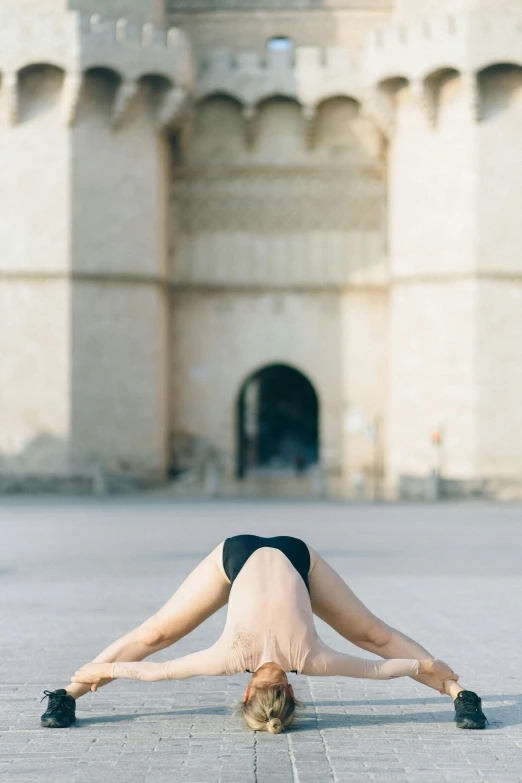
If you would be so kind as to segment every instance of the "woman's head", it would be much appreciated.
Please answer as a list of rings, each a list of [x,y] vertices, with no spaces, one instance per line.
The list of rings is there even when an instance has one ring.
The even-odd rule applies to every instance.
[[[296,707],[300,706],[296,700],[292,688],[289,684],[285,673],[278,664],[266,663],[255,672],[246,690],[240,710],[249,727],[255,731],[267,731],[273,734],[277,734],[290,726],[294,719]]]

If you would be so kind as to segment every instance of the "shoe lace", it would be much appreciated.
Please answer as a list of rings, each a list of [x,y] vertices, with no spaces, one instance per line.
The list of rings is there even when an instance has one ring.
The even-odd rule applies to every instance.
[[[481,709],[481,702],[479,697],[473,693],[469,693],[463,692],[460,698],[464,708],[473,710],[482,714],[486,721],[486,723],[490,723],[484,714]]]
[[[460,697],[461,703],[467,708],[473,708],[478,710],[480,705],[479,698],[475,694],[471,693],[464,693]]]
[[[40,701],[40,703],[46,698],[50,697],[55,695],[54,692],[48,691],[49,690],[45,690],[43,691],[44,695]]]

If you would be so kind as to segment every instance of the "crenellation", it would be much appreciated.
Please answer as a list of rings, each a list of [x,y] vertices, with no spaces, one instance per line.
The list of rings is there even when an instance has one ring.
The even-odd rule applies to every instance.
[[[277,94],[293,98],[305,106],[312,106],[333,95],[344,95],[361,100],[364,91],[362,75],[353,60],[351,52],[345,47],[306,47],[297,47],[293,53],[268,53],[267,58],[254,51],[235,53],[227,49],[217,49],[208,53],[200,64],[199,76],[196,87],[198,100],[216,93],[229,94],[245,105],[251,105]]]
[[[522,65],[522,29],[518,17],[507,12],[470,12],[465,13],[435,16],[429,19],[415,18],[410,21],[379,28],[368,39],[363,68],[367,79],[377,83],[393,76],[401,75],[408,79],[425,78],[431,73],[443,67],[451,66],[460,71],[480,70],[497,63],[510,62]]]
[[[112,20],[110,25],[97,14],[92,28],[93,18],[80,20],[75,13],[71,19],[84,24],[62,25],[60,38],[55,37],[61,29],[55,24],[45,26],[48,37],[40,41],[38,45],[32,46],[35,25],[24,26],[20,23],[10,29],[17,33],[19,46],[3,58],[0,51],[0,73],[2,85],[2,99],[4,122],[12,127],[17,124],[19,116],[19,73],[36,65],[52,65],[61,69],[65,73],[61,101],[61,117],[64,124],[70,126],[75,123],[79,104],[84,73],[96,68],[112,70],[118,77],[121,83],[113,109],[113,128],[120,126],[137,91],[139,80],[150,75],[161,77],[171,84],[185,90],[189,89],[192,81],[192,69],[187,50],[182,48],[186,41],[183,34],[173,36],[173,29],[169,30],[171,45],[167,48],[167,30],[163,31],[162,45],[157,48],[157,29],[150,26],[146,29],[151,37],[149,46],[143,46],[139,38],[129,41],[128,34],[133,25],[125,25],[125,43],[131,45],[115,48],[112,33],[118,30],[122,37],[123,26],[120,20]],[[169,115],[169,123],[173,121],[174,102]],[[174,40],[180,46],[173,57]],[[26,38],[21,46],[20,39],[25,31]],[[89,31],[88,35],[81,35],[86,29],[86,20]],[[163,120],[158,118],[159,125],[163,128]],[[65,35],[68,28],[70,35]]]
[[[120,43],[126,40],[127,34],[128,20],[124,18],[121,18],[116,21],[116,42]]]
[[[18,118],[17,101],[17,73],[28,67],[39,64],[49,64],[60,68],[67,74],[64,89],[62,118],[67,125],[74,122],[79,96],[79,74],[93,68],[103,67],[115,71],[123,81],[136,80],[148,75],[157,75],[185,89],[191,89],[193,74],[190,47],[186,34],[177,28],[163,28],[152,23],[140,24],[124,19],[110,19],[97,13],[88,15],[72,11],[65,14],[40,16],[34,14],[7,17],[0,19],[0,72],[3,76],[3,89],[5,113],[10,125],[16,124]]]

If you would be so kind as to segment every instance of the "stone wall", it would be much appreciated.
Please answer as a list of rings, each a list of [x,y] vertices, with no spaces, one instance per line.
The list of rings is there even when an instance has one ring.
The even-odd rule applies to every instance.
[[[250,11],[270,11],[274,12],[292,10],[307,11],[343,9],[356,10],[362,9],[375,10],[392,10],[392,0],[263,0],[167,0],[167,10],[171,13],[176,13],[181,11],[193,13],[208,12],[220,12],[233,10]]]
[[[166,224],[168,153],[161,129],[175,118],[188,62],[165,29],[159,41],[152,25],[128,27],[71,14],[64,17],[11,17],[1,36],[12,32],[11,47],[0,52],[2,115],[0,123],[0,157],[3,185],[0,195],[0,240],[5,248],[0,264],[0,326],[3,358],[0,367],[1,412],[0,468],[11,487],[10,475],[53,474],[52,486],[60,476],[90,477],[94,472],[124,474],[156,481],[165,475],[167,456],[167,371]],[[126,36],[138,30],[138,40]],[[44,64],[55,59],[61,67]],[[44,60],[33,65],[30,56]]]
[[[17,470],[20,462],[47,471],[50,465],[64,467],[67,462],[67,439],[70,423],[69,377],[70,371],[70,286],[63,276],[68,264],[70,221],[69,187],[71,174],[70,143],[66,129],[60,125],[58,99],[64,76],[56,69],[44,66],[26,74],[21,83],[20,105],[21,123],[14,129],[0,122],[0,168],[2,172],[2,186],[0,190],[0,244],[3,248],[0,261],[0,341],[0,397],[0,466]]]
[[[490,479],[511,482],[522,469],[521,422],[516,401],[522,394],[522,378],[516,356],[521,327],[520,308],[522,265],[519,252],[521,226],[517,218],[519,183],[522,79],[520,67],[507,64],[487,67],[478,74],[475,93],[470,93],[466,75],[447,69],[439,72],[435,113],[431,116],[416,90],[403,82],[394,94],[395,132],[390,148],[390,236],[392,287],[389,423],[389,475],[426,475],[438,460],[429,433],[441,426],[443,434],[442,467],[447,476],[464,481]],[[421,219],[412,219],[419,204],[423,205]]]
[[[230,467],[234,462],[237,400],[244,379],[267,364],[284,363],[301,370],[317,389],[321,412],[320,440],[323,465],[330,473],[342,473],[348,483],[358,472],[365,478],[372,468],[374,454],[366,433],[345,431],[343,422],[351,407],[369,422],[383,415],[386,384],[385,332],[387,300],[386,233],[386,191],[382,170],[382,138],[372,122],[361,115],[358,103],[340,97],[321,104],[310,136],[298,102],[282,98],[260,102],[254,127],[248,131],[238,102],[226,97],[209,97],[198,106],[191,137],[172,170],[170,218],[170,276],[173,286],[172,329],[172,429],[223,453]]]
[[[197,57],[201,58],[213,49],[227,48],[233,51],[256,51],[262,55],[266,50],[267,41],[272,37],[287,36],[298,46],[333,47],[348,47],[355,58],[362,53],[367,36],[375,25],[388,19],[392,9],[384,8],[354,10],[346,9],[316,10],[311,14],[289,9],[276,11],[258,10],[251,12],[232,10],[220,13],[205,12],[192,14],[188,9],[169,13],[169,19],[188,33]]]

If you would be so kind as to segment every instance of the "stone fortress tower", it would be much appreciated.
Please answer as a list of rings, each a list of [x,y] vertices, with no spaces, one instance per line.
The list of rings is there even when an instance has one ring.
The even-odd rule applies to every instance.
[[[506,498],[522,489],[522,225],[517,208],[522,179],[522,1],[346,0],[97,0],[1,0],[0,21],[0,488],[115,486],[125,478],[161,482],[169,473],[218,462],[223,476],[253,477],[321,466],[330,487],[350,496],[424,494],[432,471],[441,467],[449,491],[466,494],[481,489]]]

